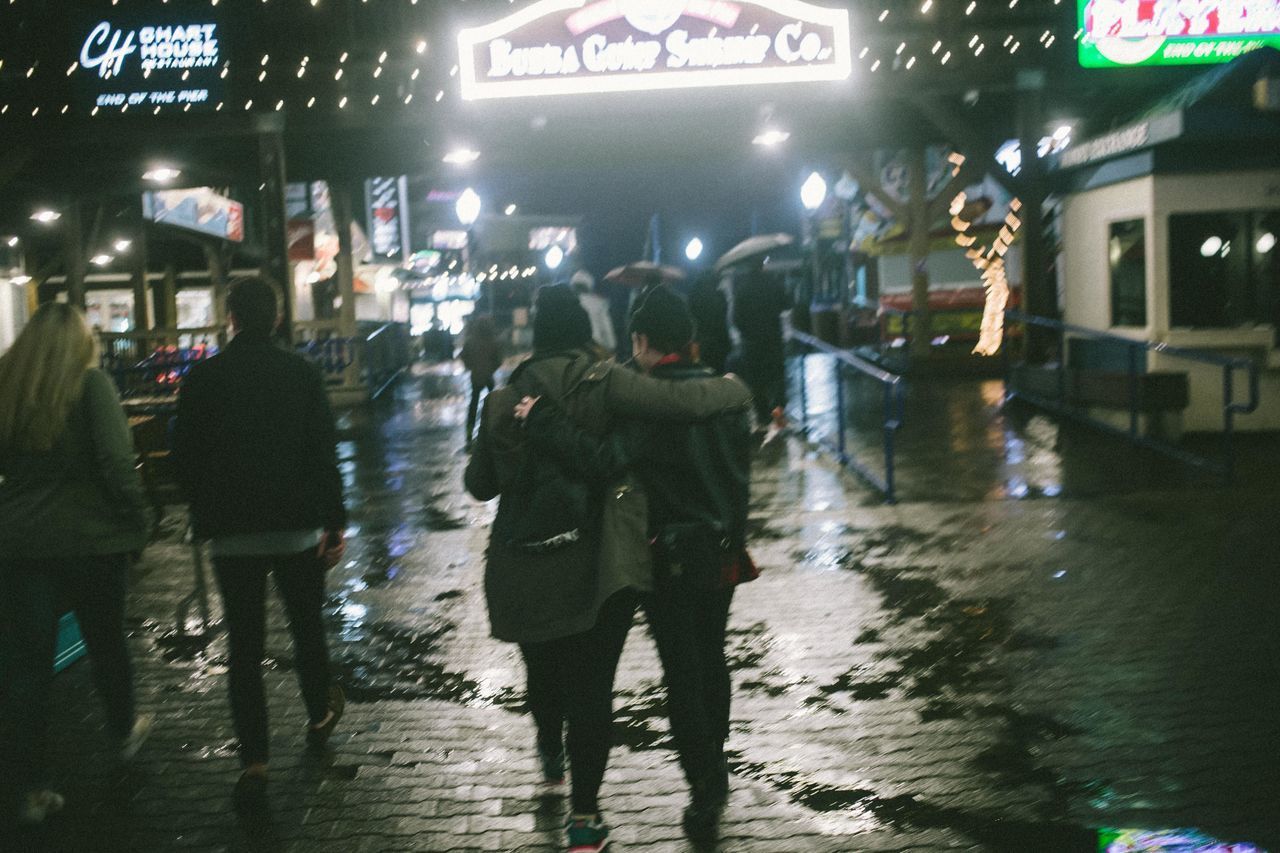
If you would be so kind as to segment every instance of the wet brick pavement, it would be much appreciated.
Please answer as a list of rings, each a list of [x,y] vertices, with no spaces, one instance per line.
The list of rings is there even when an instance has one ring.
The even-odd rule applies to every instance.
[[[766,572],[735,598],[730,643],[737,692],[731,741],[733,788],[721,851],[1096,851],[1098,827],[1195,827],[1218,838],[1280,850],[1280,681],[1277,677],[1277,531],[1274,492],[1263,487],[1092,488],[1087,498],[1049,495],[1072,471],[1115,467],[1105,453],[1065,459],[1047,421],[1000,417],[987,384],[968,381],[919,393],[937,398],[932,431],[952,442],[902,464],[909,500],[891,507],[797,440],[764,448],[755,467],[752,549]],[[331,574],[327,610],[336,665],[351,701],[329,756],[308,758],[286,631],[276,610],[269,642],[273,749],[270,820],[242,823],[229,806],[237,765],[225,698],[225,637],[183,638],[174,631],[175,605],[192,587],[191,557],[175,513],[137,570],[129,612],[141,705],[159,716],[156,731],[134,766],[123,771],[108,761],[84,663],[57,677],[55,780],[70,806],[51,826],[35,832],[0,831],[0,846],[14,850],[552,851],[558,848],[563,805],[533,800],[532,726],[521,710],[521,667],[512,647],[489,640],[481,586],[481,554],[492,509],[461,494],[463,400],[459,378],[435,369],[406,380],[399,399],[348,425],[340,451],[352,509],[350,558]],[[667,743],[655,653],[639,624],[622,659],[617,698],[617,743],[602,799],[619,851],[685,851],[678,819],[686,795]],[[1009,490],[1008,464],[1035,490]]]

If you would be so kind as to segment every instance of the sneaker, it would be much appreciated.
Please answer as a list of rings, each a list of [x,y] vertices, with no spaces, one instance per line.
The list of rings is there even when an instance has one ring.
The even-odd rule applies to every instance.
[[[327,743],[333,731],[343,714],[345,707],[345,694],[338,685],[332,685],[329,689],[328,706],[329,718],[323,725],[317,728],[313,725],[308,725],[306,733],[306,742],[308,747],[315,749],[323,748]]]
[[[32,825],[41,823],[48,817],[61,811],[65,806],[65,798],[59,793],[45,789],[29,792],[23,800],[17,816],[20,823]]]
[[[128,735],[121,741],[118,752],[119,759],[123,762],[128,762],[134,759],[143,745],[149,737],[154,723],[154,716],[150,714],[140,714],[135,717],[133,725]]]
[[[571,819],[568,823],[566,829],[568,853],[598,853],[605,850],[608,845],[609,828],[602,822],[601,816],[597,816],[594,820]]]
[[[267,776],[263,774],[242,773],[235,786],[233,793],[233,802],[237,811],[254,813],[266,811],[267,807]]]

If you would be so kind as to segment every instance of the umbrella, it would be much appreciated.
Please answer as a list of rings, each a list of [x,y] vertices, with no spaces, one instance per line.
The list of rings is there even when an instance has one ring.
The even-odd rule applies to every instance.
[[[659,265],[648,261],[638,261],[612,270],[604,276],[604,280],[632,287],[641,287],[655,283],[664,283],[684,280],[685,274],[676,267]]]
[[[732,266],[763,258],[793,244],[795,239],[790,235],[783,233],[770,234],[753,236],[743,241],[730,250],[717,261],[714,268],[718,272]]]

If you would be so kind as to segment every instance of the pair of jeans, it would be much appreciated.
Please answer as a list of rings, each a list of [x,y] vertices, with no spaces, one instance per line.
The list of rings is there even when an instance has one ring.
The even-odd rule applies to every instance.
[[[724,746],[729,734],[731,683],[725,652],[725,634],[734,588],[716,589],[699,588],[665,575],[657,565],[654,591],[641,597],[640,604],[646,615],[663,667],[671,732],[685,776],[695,792],[721,785],[724,769]]]
[[[124,606],[130,557],[124,554],[0,562],[0,673],[4,680],[0,687],[0,778],[7,799],[47,786],[48,723],[58,618],[63,605],[69,605],[76,617],[88,653],[94,687],[104,705],[108,735],[119,740],[129,735],[135,719],[132,669],[124,634]]]
[[[293,642],[296,669],[310,722],[318,723],[328,715],[329,659],[322,617],[325,570],[313,549],[290,555],[222,556],[212,559],[221,594],[230,646],[229,667],[230,702],[234,726],[240,742],[241,764],[266,763],[269,757],[267,705],[263,687],[262,664],[265,651],[265,581],[269,573],[284,604]]]
[[[617,665],[636,610],[636,596],[633,590],[623,590],[610,597],[602,606],[594,626],[586,632],[546,642],[520,644],[527,672],[527,701],[537,729],[538,749],[545,755],[561,755],[566,743],[571,773],[571,800],[574,813],[589,814],[598,813],[598,797],[612,744],[613,708],[613,688]],[[567,741],[564,735],[567,722]]]

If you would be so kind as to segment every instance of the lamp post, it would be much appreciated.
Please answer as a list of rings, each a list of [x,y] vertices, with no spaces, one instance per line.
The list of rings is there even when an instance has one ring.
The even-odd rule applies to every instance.
[[[807,221],[809,225],[811,245],[810,246],[811,280],[805,296],[803,310],[806,318],[810,311],[814,293],[821,275],[821,265],[818,229],[816,219],[817,212],[826,200],[829,187],[822,175],[815,171],[811,173],[802,186],[800,193],[802,203],[808,214]]]
[[[483,205],[480,197],[472,187],[467,187],[458,198],[455,207],[457,217],[466,230],[466,236],[463,249],[463,274],[470,274],[470,251],[472,239],[472,229],[480,214]],[[496,306],[492,282],[489,286],[489,312],[491,317],[495,314]]]

